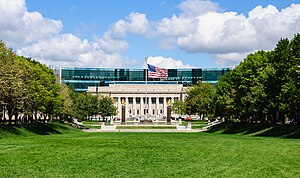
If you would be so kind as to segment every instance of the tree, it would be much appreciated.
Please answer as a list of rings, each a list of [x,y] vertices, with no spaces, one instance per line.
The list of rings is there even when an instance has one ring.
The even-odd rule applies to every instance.
[[[113,103],[113,99],[112,98],[107,96],[104,96],[99,99],[99,112],[100,116],[104,118],[110,116],[116,115],[117,113],[117,109],[114,105]]]
[[[99,113],[99,105],[98,103],[99,101],[97,96],[93,96],[92,94],[88,93],[78,93],[73,96],[72,115],[77,118],[84,120],[92,118],[90,117]]]
[[[286,84],[284,86],[284,95],[288,98],[287,100],[289,112],[289,116],[299,124],[300,124],[300,74],[296,71],[299,70],[300,64],[300,34],[296,34],[290,43],[290,48],[292,55],[291,62],[290,66],[288,70],[288,75]]]
[[[186,113],[186,110],[184,101],[182,101],[176,100],[172,105],[172,106],[171,110],[176,114],[182,115]]]
[[[74,102],[73,99],[74,98],[73,96],[75,95],[73,90],[72,90],[65,84],[63,83],[59,86],[61,86],[60,91],[60,96],[63,103],[62,104],[62,110],[60,110],[60,119],[66,119],[70,116],[71,117],[73,113],[71,112],[73,111],[72,107]]]
[[[203,117],[213,113],[213,98],[215,93],[215,89],[214,85],[206,83],[203,83],[199,82],[198,84],[189,89],[187,93],[187,97],[185,99],[185,105],[186,113],[190,115],[195,114],[197,114],[201,116],[199,117]]]
[[[94,116],[98,114],[99,110],[99,106],[98,101],[99,101],[98,96],[95,95],[95,96],[91,94],[87,94],[88,111],[88,113],[89,116]]]
[[[59,87],[56,82],[56,78],[52,70],[45,66],[33,60],[16,55],[11,49],[7,49],[4,43],[0,40],[0,105],[7,114],[11,124],[13,115],[15,116],[15,123],[20,120],[24,120],[28,116],[33,119],[33,115],[35,115],[35,119],[38,120],[44,115],[44,122],[46,118],[58,113],[61,108],[61,100],[59,96]]]
[[[86,95],[86,93],[79,93],[78,95],[77,93],[73,99],[72,114],[74,117],[84,120],[88,117],[89,113],[88,112],[88,101]]]
[[[300,98],[299,83],[299,76],[296,71],[297,67],[300,63],[299,57],[300,53],[300,35],[298,34],[290,41],[287,39],[281,39],[276,46],[275,49],[269,52],[259,51],[253,54],[249,54],[237,67],[223,76],[219,82],[217,89],[215,100],[215,115],[223,117],[227,119],[233,116],[239,119],[243,122],[247,121],[250,122],[258,121],[262,122],[266,121],[274,123],[281,121],[288,117],[295,118],[299,121],[299,102]]]
[[[0,98],[1,104],[7,112],[9,118],[9,122],[11,125],[13,115],[17,114],[21,109],[23,107],[25,95],[25,91],[24,88],[26,85],[22,77],[26,75],[24,70],[22,70],[23,66],[22,62],[18,56],[13,53],[11,49],[7,49],[4,44],[1,40],[0,45]]]
[[[219,81],[217,87],[216,94],[214,98],[214,115],[225,119],[225,121],[229,121],[231,117],[237,115],[237,113],[235,109],[236,89],[234,89],[234,82],[236,78],[235,71],[233,70],[225,74]]]

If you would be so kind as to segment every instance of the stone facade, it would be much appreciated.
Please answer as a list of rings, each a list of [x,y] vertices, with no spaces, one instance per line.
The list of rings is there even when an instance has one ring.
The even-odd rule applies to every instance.
[[[143,118],[146,116],[158,118],[162,118],[167,116],[167,105],[173,103],[177,100],[184,100],[185,95],[187,88],[180,84],[119,84],[111,84],[107,87],[96,87],[94,86],[88,87],[88,92],[98,95],[107,96],[113,97],[118,113],[117,117],[121,118],[122,101],[125,105],[125,112],[126,118]]]

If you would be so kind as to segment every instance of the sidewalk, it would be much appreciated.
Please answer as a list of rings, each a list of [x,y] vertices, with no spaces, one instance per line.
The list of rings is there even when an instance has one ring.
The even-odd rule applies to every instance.
[[[84,129],[81,131],[86,132],[186,132],[184,133],[191,132],[189,133],[202,132],[206,130],[194,129],[181,130],[173,129],[120,129],[110,130],[94,129]]]

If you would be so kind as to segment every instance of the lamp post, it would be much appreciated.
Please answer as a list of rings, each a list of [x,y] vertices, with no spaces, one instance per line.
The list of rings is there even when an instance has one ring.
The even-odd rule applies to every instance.
[[[121,116],[121,120],[122,124],[121,122],[122,125],[125,124],[125,120],[126,120],[125,116],[126,108],[126,103],[124,99],[122,99],[121,105],[122,103]]]
[[[170,124],[171,122],[171,100],[169,99],[167,103],[167,123]]]

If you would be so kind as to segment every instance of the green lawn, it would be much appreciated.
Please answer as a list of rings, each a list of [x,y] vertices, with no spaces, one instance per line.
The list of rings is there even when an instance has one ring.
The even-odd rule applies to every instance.
[[[1,127],[0,138],[0,177],[123,177],[227,177],[299,177],[300,173],[300,139],[290,139],[263,137],[255,137],[236,134],[228,135],[216,133],[84,133],[59,124],[55,124],[50,127],[45,126],[43,130],[44,135],[35,131],[36,127],[30,129],[22,127],[5,131]]]

